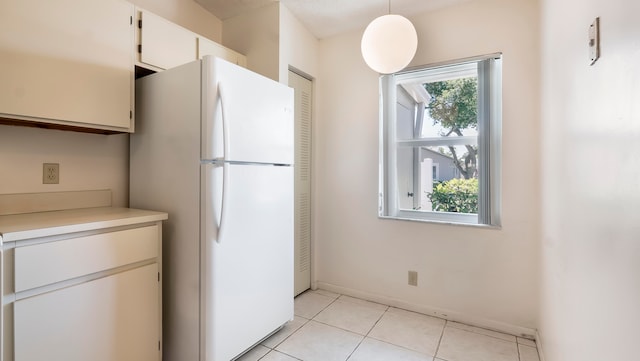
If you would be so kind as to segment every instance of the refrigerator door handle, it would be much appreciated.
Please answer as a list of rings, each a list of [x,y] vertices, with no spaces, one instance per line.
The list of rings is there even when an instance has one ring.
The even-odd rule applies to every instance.
[[[225,198],[226,200],[229,184],[228,178],[229,168],[228,170],[229,165],[224,161],[228,154],[229,143],[228,130],[226,119],[225,102],[223,87],[221,83],[218,83],[218,95],[220,102],[220,106],[222,125],[222,130],[223,154],[221,158],[223,168],[222,185],[222,194],[219,200],[220,204],[220,211],[219,222],[217,226],[218,230],[218,235],[216,238],[216,242],[220,245],[223,235],[222,229],[225,210]]]
[[[222,166],[223,175],[222,178],[222,188],[221,197],[218,198],[220,203],[220,211],[219,220],[217,225],[218,233],[217,231],[216,243],[221,244],[223,235],[223,223],[225,215],[225,209],[226,209],[225,205],[229,186],[228,175],[229,174],[228,170],[229,164],[225,162]]]
[[[221,83],[218,83],[218,94],[220,101],[221,114],[223,139],[222,138],[223,146],[223,154],[222,159],[226,159],[228,155],[229,145],[229,134],[227,124],[227,120],[225,108],[225,101],[223,87]]]

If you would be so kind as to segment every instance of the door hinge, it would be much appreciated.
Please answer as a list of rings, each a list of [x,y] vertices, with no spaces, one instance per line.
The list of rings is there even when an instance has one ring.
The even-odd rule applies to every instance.
[[[161,348],[161,341],[158,341],[158,349],[160,352]]]
[[[141,53],[142,46],[140,43],[138,46],[138,53]]]
[[[138,20],[138,28],[142,29],[142,20],[140,20],[142,19]]]
[[[132,119],[132,114],[133,116],[131,109],[130,111],[130,119]]]
[[[160,274],[159,271],[157,277],[158,275],[157,279],[158,277],[158,282],[160,282]]]
[[[130,25],[133,25],[133,16],[130,16]]]

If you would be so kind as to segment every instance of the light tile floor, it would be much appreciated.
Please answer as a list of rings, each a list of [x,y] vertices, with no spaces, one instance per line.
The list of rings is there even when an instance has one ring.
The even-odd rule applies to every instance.
[[[429,361],[539,361],[535,342],[531,340],[391,307],[321,290],[305,292],[295,299],[295,319],[287,324],[284,328],[241,357],[238,361]]]

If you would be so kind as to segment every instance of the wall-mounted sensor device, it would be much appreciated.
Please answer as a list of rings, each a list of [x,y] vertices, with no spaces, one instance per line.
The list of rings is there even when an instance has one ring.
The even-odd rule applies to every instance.
[[[591,64],[592,65],[599,59],[600,55],[600,51],[599,28],[599,17],[597,17],[589,27],[589,53]]]

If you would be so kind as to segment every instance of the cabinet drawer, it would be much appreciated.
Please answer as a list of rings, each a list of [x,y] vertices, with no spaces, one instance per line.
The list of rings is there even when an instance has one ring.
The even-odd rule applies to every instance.
[[[41,244],[15,248],[15,293],[33,288],[137,262],[154,258],[158,256],[158,225],[94,235]]]

